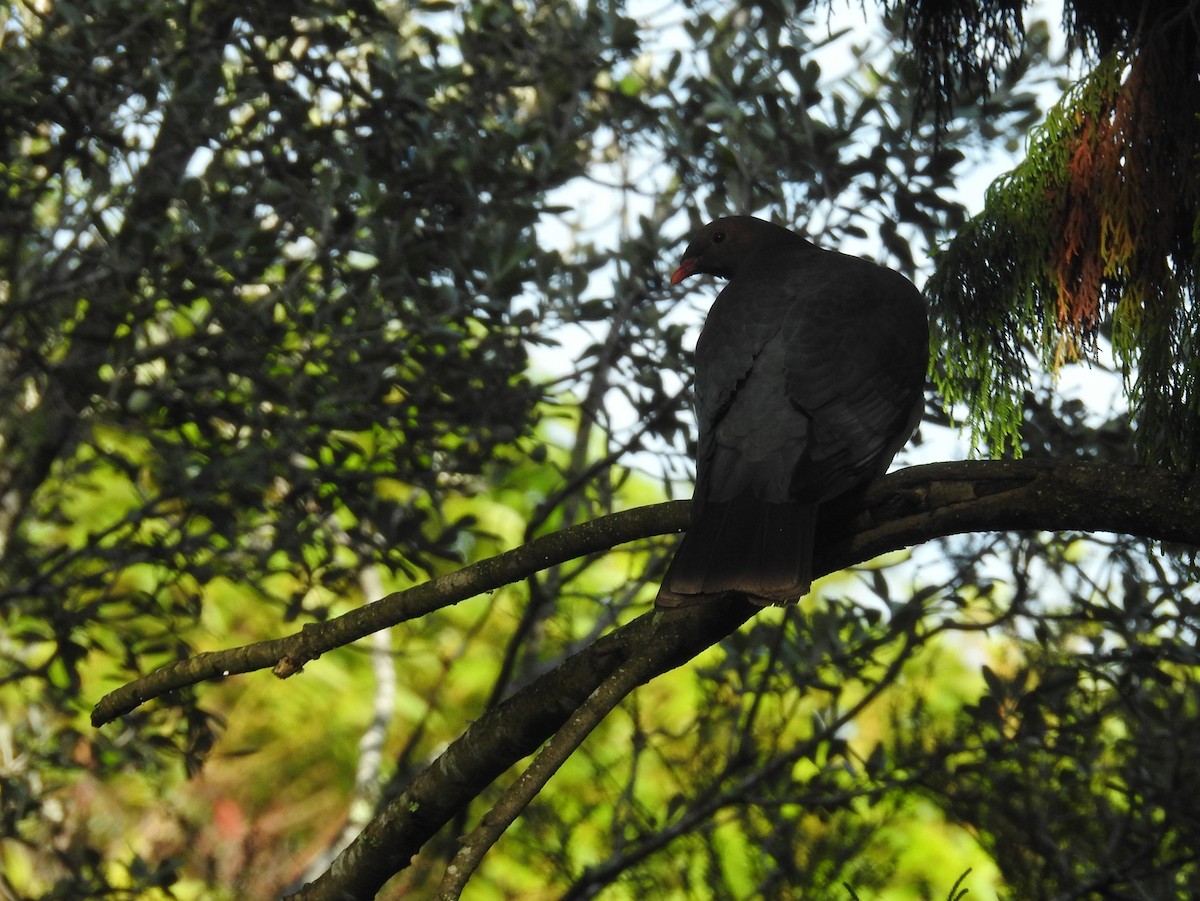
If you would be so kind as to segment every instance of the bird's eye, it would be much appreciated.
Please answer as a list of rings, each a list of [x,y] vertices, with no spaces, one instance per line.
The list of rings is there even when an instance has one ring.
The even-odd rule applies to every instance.
[[[726,238],[726,234],[722,231],[718,231],[713,234],[711,239],[714,244],[719,244],[723,242]]]

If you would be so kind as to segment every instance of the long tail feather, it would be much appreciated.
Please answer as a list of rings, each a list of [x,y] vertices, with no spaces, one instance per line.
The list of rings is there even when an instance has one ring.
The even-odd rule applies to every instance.
[[[707,501],[700,516],[692,523],[664,577],[657,600],[659,606],[672,607],[698,603],[729,592],[740,592],[757,603],[788,603],[806,594],[810,587],[816,504],[768,503],[747,496],[725,502]]]

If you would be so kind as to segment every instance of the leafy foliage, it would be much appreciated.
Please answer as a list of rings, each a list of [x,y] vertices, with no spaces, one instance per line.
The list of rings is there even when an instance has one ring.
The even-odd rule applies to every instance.
[[[289,683],[242,677],[179,692],[95,731],[83,714],[104,690],[194,654],[273,637],[556,530],[663,499],[689,477],[688,351],[699,312],[659,274],[697,220],[730,211],[772,214],[822,241],[868,252],[910,273],[948,232],[1014,252],[964,285],[1001,296],[1019,284],[1017,306],[943,307],[943,384],[957,401],[976,378],[978,422],[1023,416],[1029,454],[1120,456],[1126,431],[1097,432],[1071,403],[1002,390],[1029,362],[1023,341],[1057,334],[1034,238],[1051,218],[1150,214],[1118,203],[1132,183],[1112,182],[1112,205],[1059,207],[1035,187],[1075,175],[1050,138],[993,195],[987,216],[970,222],[952,189],[982,153],[1023,133],[1040,114],[1029,84],[1047,74],[1045,27],[1017,28],[1013,4],[988,5],[951,30],[930,3],[896,5],[881,24],[831,33],[826,5],[781,0],[734,7],[708,0],[658,9],[616,2],[330,3],[78,4],[61,0],[0,10],[0,198],[0,617],[0,883],[12,898],[274,897],[337,867],[345,844],[457,747],[463,730],[528,690],[544,720],[575,709],[554,667],[644,613],[670,544],[662,538],[574,559],[327,655]],[[510,829],[470,884],[483,897],[960,897],[1005,885],[1015,898],[1150,885],[1157,897],[1189,897],[1195,876],[1189,749],[1196,721],[1191,646],[1197,599],[1183,560],[1133,541],[1042,535],[957,538],[917,552],[918,566],[831,576],[801,609],[765,612],[685,668],[650,682],[603,720]],[[1108,66],[1080,85],[1042,132],[1100,148],[1130,85],[1123,35],[1069,5]],[[469,799],[383,893],[431,896],[464,835],[499,801],[514,772]],[[1133,313],[1115,331],[1143,410],[1187,360],[1184,321],[1167,319],[1156,371]],[[952,41],[971,78],[949,85],[932,76],[929,42]],[[1112,245],[1118,276],[1151,258],[1124,240]],[[1069,124],[1082,107],[1093,110],[1090,145]],[[1077,848],[1062,853],[1082,811],[1090,816]],[[1156,136],[1143,147],[1147,167],[1166,159]],[[1046,822],[1045,835],[1020,829],[1030,811]],[[1130,836],[1125,855],[1106,853],[1115,836]]]
[[[977,704],[965,706],[945,743],[948,765],[931,772],[927,784],[954,817],[976,829],[1006,875],[1014,896],[1035,899],[1075,896],[1116,897],[1132,894],[1166,898],[1187,897],[1197,890],[1196,814],[1184,799],[1194,790],[1198,774],[1189,751],[1197,721],[1196,653],[1191,637],[1194,587],[1171,576],[1162,581],[1180,594],[1147,594],[1134,577],[1142,547],[1123,542],[1110,549],[1124,571],[1122,587],[1084,584],[1069,592],[1061,613],[1041,621],[1036,642],[1025,643],[1025,659],[1004,673],[985,670],[988,688]],[[1065,659],[1060,648],[1073,645],[1081,650]]]

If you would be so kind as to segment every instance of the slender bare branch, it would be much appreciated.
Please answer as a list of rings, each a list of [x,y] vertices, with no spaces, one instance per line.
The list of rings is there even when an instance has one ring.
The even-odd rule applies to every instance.
[[[597,688],[553,737],[524,772],[511,784],[502,797],[484,816],[476,828],[462,840],[459,850],[448,865],[436,897],[437,901],[457,901],[487,852],[592,731],[629,693],[652,675],[653,661],[648,658],[635,656],[622,665]]]
[[[598,552],[628,541],[682,529],[686,523],[687,502],[675,502],[624,511],[539,538],[520,547],[379,600],[329,621],[306,625],[293,635],[216,652],[203,653],[164,666],[104,696],[92,712],[92,723],[98,726],[110,722],[153,698],[207,680],[273,667],[277,676],[286,677],[300,671],[306,663],[335,648],[341,647],[378,630],[393,626],[523,578],[542,569],[587,554]]]

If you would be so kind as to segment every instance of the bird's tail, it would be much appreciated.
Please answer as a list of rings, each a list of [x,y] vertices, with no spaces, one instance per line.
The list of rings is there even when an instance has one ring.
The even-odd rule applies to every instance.
[[[817,506],[811,503],[769,503],[750,497],[741,497],[721,502],[706,501],[699,517],[695,517],[665,575],[656,602],[659,607],[677,607],[701,602],[728,592],[740,592],[756,603],[773,604],[793,602],[808,592],[812,577],[812,554]]]

